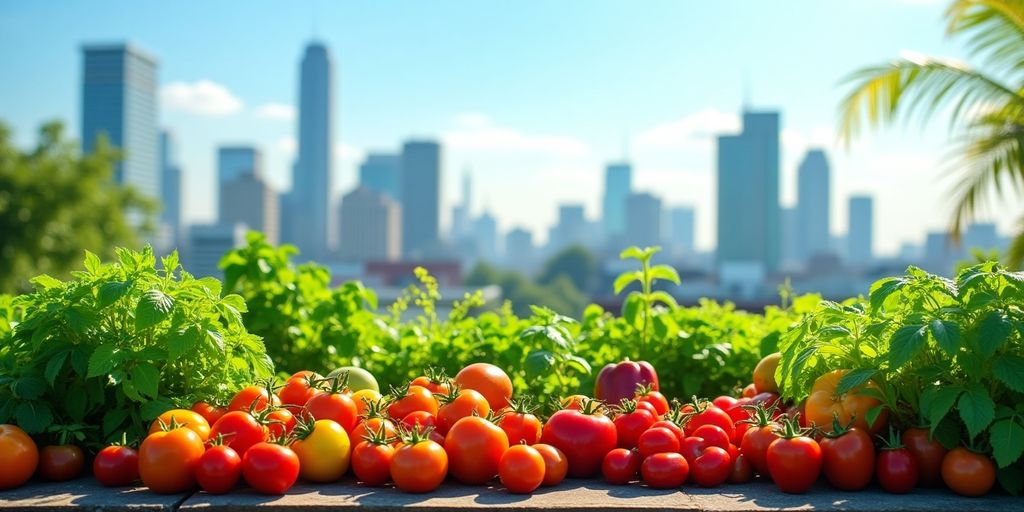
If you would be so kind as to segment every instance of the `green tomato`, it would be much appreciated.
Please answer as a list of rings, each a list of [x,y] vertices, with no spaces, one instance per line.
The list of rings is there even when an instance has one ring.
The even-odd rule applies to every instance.
[[[344,366],[332,371],[327,378],[332,379],[347,371],[349,374],[348,387],[353,391],[357,391],[366,389],[370,389],[378,392],[380,391],[378,383],[374,376],[371,373],[364,369],[352,366]]]

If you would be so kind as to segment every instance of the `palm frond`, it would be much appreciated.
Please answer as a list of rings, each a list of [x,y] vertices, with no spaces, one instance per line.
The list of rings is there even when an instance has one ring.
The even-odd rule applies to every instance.
[[[951,4],[945,13],[948,19],[947,34],[954,35],[970,33],[966,41],[968,49],[971,53],[984,59],[996,69],[1018,72],[1024,70],[1024,0],[957,0]]]

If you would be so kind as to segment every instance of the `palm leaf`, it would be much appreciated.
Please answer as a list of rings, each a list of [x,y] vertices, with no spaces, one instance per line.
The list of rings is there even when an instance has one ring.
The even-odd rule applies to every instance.
[[[984,59],[994,68],[1017,72],[1024,71],[1024,3],[1020,0],[958,0],[950,5],[946,12],[948,20],[947,33],[951,35],[970,33],[966,42],[968,49],[971,53]]]

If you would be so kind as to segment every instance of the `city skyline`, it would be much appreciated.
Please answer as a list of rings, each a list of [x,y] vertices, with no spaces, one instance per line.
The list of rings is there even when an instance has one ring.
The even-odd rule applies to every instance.
[[[583,78],[563,80],[551,58],[535,50],[498,47],[495,51],[522,65],[524,58],[537,57],[539,70],[551,74],[546,95],[537,96],[535,83],[521,83],[533,96],[495,94],[493,83],[466,80],[480,90],[469,95],[463,86],[457,96],[437,94],[446,65],[435,57],[404,71],[424,77],[418,88],[367,66],[367,59],[381,58],[377,49],[358,44],[341,30],[360,20],[380,29],[381,10],[324,9],[317,39],[324,40],[342,71],[333,91],[339,102],[334,118],[341,134],[331,140],[337,166],[334,200],[354,187],[357,167],[366,151],[393,151],[408,138],[438,138],[444,153],[440,232],[448,232],[448,213],[458,199],[459,170],[471,164],[477,184],[472,217],[488,209],[497,217],[501,234],[518,225],[529,229],[537,242],[544,242],[562,203],[582,204],[588,221],[600,218],[604,165],[622,158],[623,138],[633,170],[634,192],[656,192],[666,209],[686,205],[696,207],[698,249],[709,250],[714,240],[713,182],[715,175],[712,134],[735,132],[743,105],[742,90],[746,74],[751,105],[781,111],[780,199],[783,206],[794,205],[796,165],[809,145],[830,141],[835,106],[844,89],[834,85],[845,73],[908,49],[956,56],[961,48],[936,36],[941,5],[885,5],[893,23],[912,18],[911,29],[897,37],[864,43],[860,51],[838,46],[839,63],[827,62],[821,76],[798,86],[794,60],[776,48],[766,50],[780,55],[771,74],[757,61],[748,45],[762,29],[740,19],[727,31],[741,42],[720,40],[723,46],[748,48],[749,52],[704,68],[713,70],[710,83],[722,91],[707,95],[707,86],[689,82],[680,87],[678,66],[664,66],[667,55],[683,47],[665,32],[666,48],[660,51],[641,41],[609,56],[609,63],[634,84],[580,83],[596,77],[594,64],[584,59],[576,66]],[[312,37],[308,26],[293,26],[298,13],[284,13],[285,35],[251,49],[261,57],[254,62],[247,48],[232,46],[208,54],[198,53],[199,42],[173,47],[160,31],[149,32],[128,22],[141,16],[132,8],[89,29],[52,33],[75,14],[75,6],[53,14],[53,20],[36,24],[39,34],[26,35],[18,20],[39,18],[40,8],[7,6],[0,17],[1,40],[24,46],[43,34],[53,39],[40,47],[42,54],[60,56],[46,70],[30,69],[19,76],[74,77],[81,69],[73,62],[58,74],[63,52],[73,54],[83,42],[134,39],[160,59],[161,126],[178,134],[178,165],[185,173],[184,212],[188,223],[210,221],[216,214],[214,147],[237,144],[252,145],[265,151],[268,180],[282,191],[297,155],[286,150],[296,131],[296,60]],[[835,179],[831,233],[843,234],[847,221],[845,197],[866,192],[875,197],[876,245],[879,253],[894,254],[904,242],[922,243],[926,232],[942,229],[947,219],[936,157],[946,145],[941,129],[919,135],[913,130],[892,130],[843,152],[826,143]],[[22,106],[49,100],[44,94],[57,90],[55,106],[75,97],[73,80],[42,80],[36,95],[17,88],[17,84],[0,86],[0,95],[19,139],[30,141],[38,124],[49,117],[39,113],[56,111],[71,126],[76,106],[25,111]],[[868,16],[853,6],[817,9],[805,3],[800,21],[816,20],[799,34],[820,36],[845,18]],[[601,43],[584,30],[585,50],[561,40],[551,51],[568,55],[601,54]],[[640,87],[659,101],[655,109],[648,100],[620,94],[659,68],[662,80]],[[736,5],[694,8],[693,19],[721,19]],[[592,116],[580,115],[586,103],[566,101],[573,89],[593,105],[595,94],[606,98]],[[655,10],[700,34],[672,5],[659,4]],[[524,185],[536,190],[529,208],[511,206]],[[613,16],[622,9],[604,5],[579,15],[588,19]],[[483,15],[478,9],[463,9],[464,15],[451,21],[460,27]],[[544,23],[553,23],[573,10],[553,7]],[[511,41],[511,25],[500,25],[495,41]],[[409,6],[397,23],[405,27],[420,9]],[[15,71],[27,69],[19,55],[5,55]],[[638,21],[663,27],[648,13],[635,13]],[[241,14],[247,19],[267,18],[255,7]],[[707,58],[721,58],[728,50],[709,48]],[[400,38],[386,48],[409,48],[409,40]],[[528,14],[528,9],[507,11],[516,20]],[[389,101],[382,102],[370,89],[384,90]],[[432,43],[434,51],[450,43],[443,38]],[[784,38],[772,44],[790,47],[797,43]],[[997,219],[1003,231],[1012,219]],[[681,69],[691,57],[681,54]],[[239,62],[224,65],[228,56]],[[408,109],[411,101],[423,108]]]

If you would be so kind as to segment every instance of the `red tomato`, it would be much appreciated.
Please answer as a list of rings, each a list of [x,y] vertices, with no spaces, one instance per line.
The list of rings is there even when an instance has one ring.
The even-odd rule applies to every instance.
[[[424,387],[434,394],[448,394],[451,388],[450,384],[451,380],[446,376],[443,370],[438,371],[432,370],[428,368],[426,375],[415,378],[410,384]]]
[[[406,427],[411,428],[422,427],[418,430],[422,430],[428,427],[434,427],[436,424],[436,419],[434,415],[425,411],[414,411],[401,419],[402,424]]]
[[[929,430],[925,428],[910,428],[903,433],[902,439],[907,449],[915,457],[919,470],[919,484],[928,487],[934,487],[942,484],[942,477],[941,473],[942,461],[948,451],[938,440],[931,438]]]
[[[732,460],[728,452],[723,448],[716,446],[707,446],[690,466],[690,477],[696,484],[702,487],[716,487],[726,482],[732,471]]]
[[[656,416],[661,416],[668,413],[670,409],[668,400],[663,394],[649,386],[641,386],[637,391],[636,400],[640,403],[650,403],[655,409]]]
[[[508,448],[501,456],[498,467],[498,474],[501,482],[509,492],[520,494],[531,493],[541,485],[544,479],[545,467],[545,460],[538,451],[530,446],[520,444]]]
[[[358,480],[367,486],[380,486],[385,484],[390,480],[391,465],[395,452],[395,448],[385,442],[359,442],[354,448],[351,459],[352,468]]]
[[[299,458],[290,448],[276,444],[266,442],[262,442],[251,447],[242,457],[242,474],[247,484],[259,493],[274,495],[283,494],[294,485],[298,477],[300,469]]]
[[[602,464],[602,474],[607,482],[614,485],[625,485],[636,479],[639,470],[642,457],[636,450],[621,448],[616,448],[605,455]]]
[[[4,471],[0,472],[0,490],[16,488],[28,481],[36,471],[39,460],[39,454],[37,446],[28,434],[18,427],[10,424],[0,424],[0,467],[4,467]]]
[[[211,426],[221,417],[227,412],[227,408],[216,406],[204,401],[199,401],[194,403],[191,409],[194,412],[202,416],[206,420],[207,424]]]
[[[520,404],[513,401],[509,409],[500,418],[497,423],[500,428],[505,431],[510,445],[516,445],[524,443],[528,445],[539,443],[542,431],[542,425],[539,419],[533,414],[527,404]]]
[[[202,489],[211,494],[225,494],[235,487],[241,475],[242,469],[242,459],[234,449],[224,445],[211,446],[200,458],[195,473],[196,480]]]
[[[842,490],[850,491],[863,489],[870,483],[875,472],[875,450],[871,437],[864,431],[858,428],[853,428],[837,436],[831,434],[820,441],[820,445],[822,453],[822,467],[824,475],[831,485]]]
[[[192,489],[196,484],[195,473],[199,460],[205,451],[204,445],[198,434],[187,428],[181,427],[170,431],[153,433],[146,437],[139,448],[139,471],[143,484],[157,494],[171,494],[183,492]]]
[[[683,456],[677,453],[659,453],[644,459],[641,465],[641,473],[642,479],[649,487],[659,489],[667,489],[680,487],[687,479],[689,472],[689,465]]]
[[[45,479],[51,481],[66,481],[76,478],[81,475],[84,469],[85,459],[84,453],[78,446],[70,445],[52,445],[44,447],[40,453],[39,462],[39,473]]]
[[[728,435],[724,430],[717,426],[713,425],[702,425],[693,431],[691,435],[693,437],[700,437],[706,440],[710,446],[716,446],[723,449],[727,449],[731,443]]]
[[[769,474],[779,489],[787,493],[801,494],[809,490],[820,475],[822,463],[821,447],[811,438],[804,435],[795,422],[786,418],[783,423],[783,430],[780,438],[772,442],[767,451],[766,456]],[[748,438],[753,431],[747,433]]]
[[[779,437],[776,431],[777,425],[772,421],[770,410],[758,405],[751,419],[751,426],[741,441],[740,450],[746,457],[756,473],[768,476],[767,451],[770,445]]]
[[[506,407],[513,394],[513,386],[509,377],[502,369],[487,363],[475,363],[467,366],[458,372],[453,382],[458,388],[474,390],[485,396],[491,410],[498,410]]]
[[[644,459],[650,456],[658,453],[679,452],[680,448],[680,443],[677,436],[671,430],[660,427],[656,427],[647,430],[641,434],[637,443],[637,447],[640,457]]]
[[[918,482],[919,472],[916,461],[911,453],[903,447],[883,449],[877,459],[876,473],[880,485],[886,492],[897,494],[909,493]]]
[[[454,424],[462,418],[474,416],[487,417],[491,410],[487,399],[479,392],[469,389],[463,389],[454,394],[446,395],[440,397],[442,404],[436,412],[436,428],[440,434],[445,435]]]
[[[139,479],[139,460],[137,451],[127,446],[113,445],[104,448],[98,452],[93,462],[93,473],[98,482],[105,487],[121,487],[130,485]]]
[[[689,436],[684,438],[680,446],[679,453],[684,456],[690,466],[692,467],[697,459],[703,452],[707,448],[711,446],[704,438],[692,436]]]
[[[672,421],[668,420],[660,420],[652,424],[650,428],[665,428],[673,432],[677,437],[681,443],[685,436],[681,427],[676,423]]]
[[[317,381],[322,380],[321,376],[315,373],[307,371],[303,371],[292,375],[280,390],[278,395],[280,400],[284,407],[294,414],[298,414],[310,399],[319,392],[316,386]]]
[[[394,438],[397,433],[395,425],[391,420],[381,417],[372,417],[366,419],[355,427],[351,436],[351,441],[353,446],[361,442],[372,432],[378,432],[382,427],[384,436],[390,438]]]
[[[554,413],[543,428],[542,443],[549,444],[559,449],[566,455],[569,464],[568,475],[578,478],[592,477],[598,473],[605,455],[616,447],[617,442],[615,426],[610,418],[593,412],[597,402],[587,401],[582,410],[562,410]]]
[[[705,425],[714,425],[719,427],[726,432],[729,438],[732,436],[735,428],[731,417],[723,410],[713,405],[708,405],[700,404],[700,407],[696,408],[693,414],[684,426],[684,431],[687,435],[691,435],[699,427]]]
[[[388,408],[388,414],[394,418],[403,418],[414,412],[421,411],[426,412],[435,416],[438,414],[438,403],[433,394],[427,388],[415,385],[410,385],[403,394],[390,404]]]
[[[447,453],[450,473],[459,481],[467,484],[478,485],[485,483],[497,476],[499,464],[502,456],[509,447],[508,438],[503,430],[489,421],[479,417],[472,416],[461,419],[455,423],[446,435],[444,448]]]
[[[280,406],[280,400],[278,396],[273,394],[264,387],[252,385],[245,388],[238,392],[232,399],[228,407],[228,411],[248,411],[261,412],[267,408],[268,404],[276,406]]]
[[[656,407],[649,402],[645,401],[636,401],[636,410],[646,410],[652,414],[656,419],[660,419],[660,415],[657,411]]]
[[[637,401],[624,400],[618,409],[619,413],[613,420],[617,434],[617,447],[622,448],[631,449],[637,446],[640,436],[647,431],[657,421],[656,415],[644,409],[637,408]]]
[[[738,484],[750,482],[753,479],[754,475],[753,469],[745,455],[741,453],[732,458],[732,467],[727,481],[732,484]]]
[[[723,410],[728,412],[729,409],[737,404],[739,400],[730,396],[723,395],[715,398],[712,402],[715,406]]]
[[[444,448],[432,441],[413,438],[404,442],[395,452],[391,462],[391,477],[397,488],[405,492],[422,493],[433,491],[443,482],[448,470],[448,459]]]
[[[355,403],[351,396],[334,388],[315,395],[307,402],[303,410],[303,414],[316,420],[325,419],[333,420],[341,426],[350,437],[358,421],[358,411]]]
[[[273,411],[266,415],[266,424],[269,435],[276,439],[292,432],[296,424],[296,418],[288,408],[281,408]]]
[[[962,447],[958,447],[948,452],[942,462],[941,472],[942,478],[946,485],[955,492],[964,496],[977,497],[987,494],[993,486],[996,480],[995,466],[989,458],[984,455],[970,451]]]
[[[216,439],[221,436],[226,444],[242,456],[252,446],[266,440],[267,429],[262,425],[249,413],[241,411],[231,411],[226,414],[215,423],[211,429],[210,434],[211,438]]]
[[[754,384],[752,383],[746,386],[743,390],[741,396],[744,398],[749,398],[754,396],[757,394],[757,390]]]
[[[538,451],[544,460],[545,464],[545,474],[542,486],[553,486],[557,485],[563,481],[568,471],[568,462],[563,452],[553,446],[546,444],[539,443],[532,446]]]

